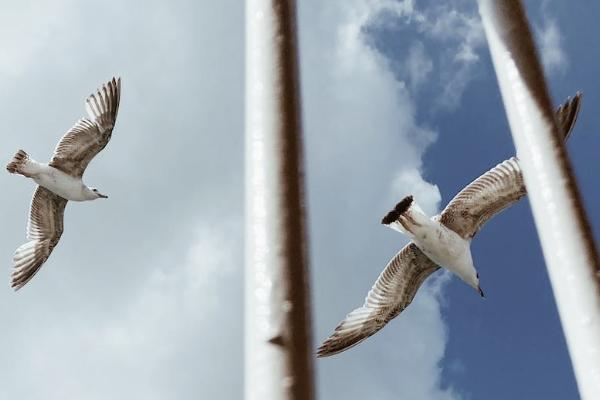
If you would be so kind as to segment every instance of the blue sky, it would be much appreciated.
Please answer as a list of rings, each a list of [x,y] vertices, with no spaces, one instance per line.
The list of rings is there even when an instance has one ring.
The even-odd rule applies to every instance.
[[[527,201],[523,201],[490,223],[473,242],[473,256],[481,274],[488,299],[480,305],[453,280],[446,293],[451,303],[445,314],[450,332],[446,358],[450,364],[454,358],[472,366],[458,373],[448,369],[445,375],[447,381],[468,389],[474,398],[502,399],[507,398],[557,399],[578,397],[563,336]],[[536,2],[527,2],[528,11],[533,22],[541,29],[547,24],[555,23],[562,38],[563,65],[549,68],[548,80],[555,104],[578,90],[584,91],[584,101],[577,127],[568,147],[593,228],[597,238],[600,215],[597,206],[600,194],[593,173],[600,138],[597,133],[600,121],[595,110],[599,100],[596,73],[600,53],[589,30],[600,9],[597,4],[575,7],[563,2],[545,2],[542,7]],[[439,117],[435,124],[447,131],[426,154],[424,163],[430,167],[428,178],[438,183],[445,202],[464,182],[463,177],[472,176],[466,169],[480,171],[492,162],[499,161],[513,152],[513,146],[508,135],[504,116],[497,113],[501,104],[488,53],[484,50],[478,75],[465,92],[463,105],[453,113]],[[469,163],[458,163],[456,174],[442,166],[449,161],[444,150],[454,146],[473,146]],[[471,310],[472,314],[460,306],[456,307],[459,302]]]
[[[0,286],[0,313],[4,322],[0,335],[0,393],[10,399],[184,399],[193,398],[240,399],[243,380],[243,234],[244,11],[239,0],[148,2],[143,7],[128,1],[3,1],[0,19],[0,118],[4,125],[0,159],[7,160],[21,147],[42,162],[49,157],[59,137],[84,113],[83,100],[91,91],[114,75],[123,77],[123,93],[118,122],[109,146],[91,163],[84,180],[109,195],[108,201],[67,205],[62,241],[38,275],[19,294],[8,286],[12,252],[23,242],[29,202],[35,186],[21,177],[0,174],[4,196],[0,200],[0,252],[7,284]],[[477,12],[472,1],[299,0],[298,24],[300,42],[315,348],[347,313],[359,305],[388,260],[406,243],[405,237],[379,224],[381,218],[403,195],[412,194],[427,212],[434,214],[466,184],[514,152]],[[492,220],[473,241],[472,250],[487,300],[449,274],[437,273],[421,290],[410,307],[378,334],[348,352],[315,362],[319,398],[440,400],[475,399],[576,399],[575,383],[527,200]],[[600,53],[595,39],[600,6],[592,1],[580,6],[548,0],[525,2],[541,46],[555,104],[581,89],[584,93],[583,109],[568,147],[597,238],[600,215],[594,163],[600,143],[598,68]]]
[[[446,381],[467,388],[474,398],[502,399],[507,398],[555,399],[576,398],[577,394],[562,332],[527,201],[523,201],[490,223],[473,242],[473,256],[481,274],[488,298],[485,302],[479,302],[465,291],[457,281],[452,281],[446,293],[451,303],[445,313],[449,329],[447,361],[460,360],[471,366],[462,371],[447,370]],[[600,56],[592,35],[584,29],[598,13],[598,5],[590,6],[585,12],[561,2],[547,2],[548,11],[542,10],[536,2],[528,2],[528,11],[539,28],[553,20],[561,34],[565,65],[558,69],[550,67],[548,78],[555,104],[578,90],[584,91],[584,102],[578,125],[568,147],[596,236],[600,214],[595,206],[599,199],[596,180],[592,175],[600,139],[597,134],[600,121],[594,110],[599,101],[596,68]],[[464,177],[475,176],[468,171],[482,171],[489,165],[512,154],[513,148],[506,126],[505,117],[499,113],[501,104],[488,53],[484,50],[477,76],[465,92],[462,107],[436,121],[448,134],[440,134],[439,139],[425,155],[424,164],[430,167],[428,179],[438,183],[444,203],[465,182]],[[454,164],[445,151],[455,146],[471,149],[468,163]],[[452,162],[453,170],[443,168]]]
[[[447,330],[445,353],[441,362],[441,388],[452,388],[457,398],[480,399],[554,399],[577,398],[577,391],[549,282],[528,204],[525,200],[493,219],[473,241],[472,252],[487,298],[483,301],[458,279],[450,279],[441,294],[441,314]],[[452,57],[456,54],[457,42],[464,41],[464,37],[439,39],[413,19],[385,9],[374,13],[364,30],[367,42],[383,55],[397,80],[406,82],[415,106],[416,122],[437,133],[435,141],[424,150],[420,171],[425,181],[433,183],[440,189],[442,206],[470,181],[496,164],[513,155],[514,151],[490,58],[484,42],[474,42],[475,58],[470,65],[457,66]],[[596,72],[600,55],[594,43],[593,21],[598,15],[598,6],[575,7],[557,1],[531,2],[526,3],[543,54],[552,95],[556,105],[578,90],[584,91],[583,107],[575,132],[568,146],[592,224],[596,228],[600,215],[594,207],[599,196],[593,167],[600,139],[595,133],[600,122],[593,110],[598,101]],[[421,71],[430,70],[415,89],[411,84],[415,79],[407,65],[407,57],[416,48],[422,53]],[[461,77],[461,68],[467,69],[463,82],[452,87],[465,87],[451,99],[440,99],[452,77]],[[458,10],[465,16],[477,16],[473,2],[459,2],[450,6],[438,4],[439,9]],[[384,338],[371,338],[363,346],[378,347],[369,341],[386,341],[387,348],[409,347],[415,344],[397,341],[392,333]],[[372,225],[363,227],[372,234],[395,234],[375,225],[376,219],[373,214]],[[436,13],[433,2],[415,2],[415,8],[424,12]],[[394,321],[385,331],[406,329],[402,322]],[[329,360],[325,360],[321,375],[330,380]],[[378,368],[378,372],[394,380],[393,373],[387,368]],[[346,274],[356,263],[349,263],[342,268]],[[347,310],[359,305],[361,298],[357,297]],[[369,285],[377,278],[374,271]],[[374,358],[381,356],[372,349]],[[337,357],[344,360],[346,354]]]

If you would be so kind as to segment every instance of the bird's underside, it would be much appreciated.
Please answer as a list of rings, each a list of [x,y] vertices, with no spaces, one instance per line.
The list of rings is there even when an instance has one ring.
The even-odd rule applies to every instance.
[[[21,174],[42,181],[38,176],[31,176],[30,172],[38,170],[45,171],[55,168],[74,181],[80,181],[86,168],[95,155],[105,147],[110,139],[117,115],[120,98],[120,79],[113,79],[102,86],[96,93],[89,96],[86,101],[86,109],[90,119],[82,118],[61,138],[48,165],[38,163],[30,159],[25,151],[19,150],[7,167],[8,172]],[[42,186],[38,186],[32,199],[27,230],[28,242],[19,247],[14,254],[14,268],[12,274],[12,287],[17,290],[24,286],[33,277],[48,258],[59,241],[63,231],[64,210],[68,200]]]
[[[417,291],[425,279],[441,267],[432,261],[413,243],[409,243],[392,258],[378,278],[367,296],[363,305],[348,314],[329,337],[317,350],[317,356],[322,357],[330,356],[344,351],[358,344],[377,332],[398,315],[411,303]],[[465,239],[471,239],[488,220],[525,196],[526,190],[517,158],[513,157],[506,160],[482,175],[458,193],[448,204],[439,216],[439,221]],[[556,110],[555,115],[556,121],[564,140],[568,139],[576,122],[581,100],[581,94],[577,93]]]

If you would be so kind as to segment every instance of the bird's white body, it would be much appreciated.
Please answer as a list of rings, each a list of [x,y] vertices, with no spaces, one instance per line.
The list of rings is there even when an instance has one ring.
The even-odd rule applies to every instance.
[[[83,183],[82,179],[71,176],[62,171],[47,164],[37,162],[31,159],[29,159],[23,169],[27,174],[27,176],[33,179],[37,184],[66,199],[72,201],[83,201],[92,200],[99,197]]]
[[[476,290],[480,291],[478,275],[473,263],[470,248],[471,241],[465,239],[438,221],[438,217],[429,218],[414,201],[407,210],[401,215],[396,222],[389,224],[391,228],[406,234],[417,247],[435,263],[451,271]]]

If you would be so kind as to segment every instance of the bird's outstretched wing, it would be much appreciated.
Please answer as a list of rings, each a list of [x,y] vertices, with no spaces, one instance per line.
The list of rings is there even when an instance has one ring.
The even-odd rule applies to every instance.
[[[377,332],[406,308],[412,301],[423,280],[440,268],[411,243],[404,247],[388,264],[377,280],[367,297],[363,306],[349,313],[317,351],[317,356],[324,357],[342,352],[356,345]],[[464,237],[472,237],[486,220],[523,197],[526,193],[517,159],[513,157],[495,167],[480,177],[464,189],[453,199],[440,216],[441,221]],[[577,93],[575,97],[568,100],[556,110],[557,123],[566,140],[570,134],[575,123],[580,106],[581,94]]]
[[[117,116],[120,99],[121,81],[114,78],[102,86],[96,93],[89,96],[86,100],[86,109],[90,119],[82,118],[62,137],[55,149],[53,157],[49,165],[58,169],[70,175],[78,178],[82,176],[89,163],[109,142]]]
[[[499,164],[475,180],[457,194],[448,204],[440,216],[440,222],[456,232],[465,239],[471,239],[485,223],[495,215],[516,202],[527,194],[521,171],[517,158],[513,157]],[[569,99],[555,111],[556,121],[564,140],[568,139],[576,121],[581,101],[581,94],[577,93],[574,97]]]
[[[35,192],[31,203],[27,236],[30,241],[24,244],[17,249],[14,254],[14,269],[12,273],[12,287],[17,290],[24,286],[37,272],[50,255],[52,251],[59,241],[63,231],[63,222],[64,210],[67,203],[67,200],[40,186],[39,185]]]
[[[350,313],[346,317],[335,329],[331,336],[317,349],[317,357],[323,357],[330,356],[346,350],[356,345],[377,332],[407,307],[412,301],[417,291],[425,279],[440,267],[432,261],[419,250],[416,245],[410,243],[403,248],[388,264],[377,280],[368,294],[362,307],[356,309]]]

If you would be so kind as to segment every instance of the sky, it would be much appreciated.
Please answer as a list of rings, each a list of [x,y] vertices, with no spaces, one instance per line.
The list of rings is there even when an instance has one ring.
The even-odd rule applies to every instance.
[[[49,159],[57,141],[84,112],[84,98],[115,74],[123,78],[119,117],[109,146],[92,161],[83,179],[110,199],[67,205],[64,236],[43,268],[25,288],[15,294],[9,286],[12,252],[24,242],[28,207],[35,186],[23,177],[1,174],[0,221],[0,259],[4,259],[5,285],[0,285],[0,398],[57,399],[239,399],[243,394],[244,10],[239,1],[120,1],[86,2],[66,0],[3,2],[0,18],[0,115],[3,125],[0,159],[8,161],[19,147],[41,162]],[[436,214],[466,183],[515,153],[474,1],[308,0],[297,3],[306,172],[314,348],[323,340],[347,313],[358,306],[389,259],[407,242],[403,236],[379,224],[381,217],[403,196],[411,193],[426,212]],[[471,288],[442,270],[430,277],[408,309],[371,339],[338,356],[315,361],[318,396],[323,399],[570,399],[579,396],[527,200],[522,201],[490,221],[472,242],[472,252],[487,298],[483,301]],[[594,164],[600,143],[600,82],[596,79],[600,58],[596,38],[600,5],[588,0],[577,6],[556,0],[525,1],[555,104],[580,90],[584,93],[583,108],[568,148],[596,238],[600,224],[600,198]]]

